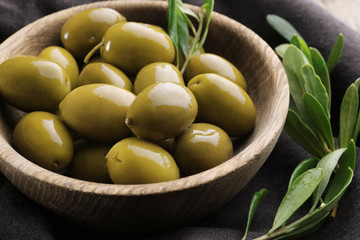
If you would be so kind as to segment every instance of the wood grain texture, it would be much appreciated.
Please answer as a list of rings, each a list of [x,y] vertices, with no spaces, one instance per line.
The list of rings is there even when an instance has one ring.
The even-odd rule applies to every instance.
[[[358,0],[313,0],[317,3],[323,7],[337,18],[346,24],[353,29],[357,31],[360,31],[360,1]]]
[[[258,36],[241,24],[225,16],[214,13],[211,21],[208,39],[205,46],[207,52],[217,53],[229,60],[240,69],[247,80],[249,92],[257,109],[257,118],[255,128],[245,141],[234,141],[235,156],[221,165],[201,173],[174,181],[152,184],[128,185],[102,184],[83,181],[53,173],[37,166],[21,156],[11,147],[10,136],[14,122],[13,109],[9,108],[6,103],[1,103],[2,111],[0,117],[0,168],[4,175],[21,191],[30,198],[54,212],[72,221],[98,230],[116,232],[147,232],[182,226],[195,221],[211,213],[227,202],[247,184],[267,159],[278,139],[283,127],[287,113],[289,98],[289,90],[285,72],[278,58],[271,48]],[[138,21],[152,23],[166,28],[166,1],[109,1],[83,5],[58,12],[43,18],[23,28],[0,45],[0,63],[11,57],[22,54],[37,54],[46,46],[60,44],[59,35],[60,30],[65,21],[75,14],[86,9],[98,7],[110,7],[119,11],[130,21]]]

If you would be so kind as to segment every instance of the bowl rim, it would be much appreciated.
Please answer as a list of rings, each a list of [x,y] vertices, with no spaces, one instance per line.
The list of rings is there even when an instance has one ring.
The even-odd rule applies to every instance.
[[[24,174],[50,185],[66,188],[70,191],[88,192],[94,194],[124,196],[154,195],[180,191],[182,190],[194,188],[212,181],[218,178],[224,177],[231,172],[255,160],[257,156],[261,154],[261,150],[257,148],[257,152],[249,152],[245,150],[258,142],[253,141],[246,146],[242,151],[225,162],[211,169],[193,175],[170,181],[164,182],[144,184],[110,184],[90,182],[55,173],[41,167],[33,163],[17,153],[3,135],[0,136],[0,168],[6,177],[5,171],[11,171],[10,168],[15,168]],[[165,8],[168,2],[159,0],[150,0],[148,1],[140,0],[130,1],[107,1],[84,4],[68,8],[43,17],[27,25],[20,29],[0,44],[0,51],[12,42],[20,32],[27,31],[33,26],[48,19],[63,15],[68,11],[75,11],[85,8],[92,8],[100,6],[106,7],[117,6],[120,8],[122,4],[130,4],[134,6]],[[224,15],[214,11],[212,17],[212,21],[225,21],[230,23],[240,30],[248,32],[254,40],[258,41],[263,45],[262,47],[271,49],[271,54],[276,55],[265,41],[254,32],[242,24]],[[267,131],[262,131],[261,136],[265,148],[269,146],[272,141],[277,141],[285,123],[285,118],[277,120],[276,125],[271,125],[273,137],[266,136]],[[286,116],[288,105],[284,102],[281,109],[277,109],[281,114]],[[283,67],[280,61],[272,61],[275,69],[283,70]],[[283,95],[286,97],[289,91],[287,86],[282,86],[284,91]],[[5,57],[0,57],[0,63],[7,58]],[[221,169],[232,169],[224,171],[218,171]],[[281,84],[288,85],[285,81]],[[244,159],[239,160],[240,157]],[[189,5],[193,7],[197,6]],[[196,181],[191,180],[196,179]]]

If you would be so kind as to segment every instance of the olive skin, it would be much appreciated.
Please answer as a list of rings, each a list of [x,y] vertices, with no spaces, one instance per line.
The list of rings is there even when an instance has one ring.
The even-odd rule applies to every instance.
[[[173,65],[169,63],[158,62],[156,63],[152,63],[145,66],[140,70],[136,76],[134,83],[134,92],[136,95],[138,94],[149,85],[160,82],[173,82],[185,85],[182,75],[178,69]]]
[[[73,141],[70,132],[60,118],[51,113],[40,111],[35,111],[25,115],[17,124],[14,129],[12,137],[12,142],[16,150],[27,159],[42,167],[51,171],[58,172],[62,171],[69,165],[72,159],[74,150]]]
[[[198,102],[199,108],[197,119],[198,122],[205,122],[213,124],[225,130],[230,137],[239,137],[249,133],[255,127],[256,114],[256,110],[252,100],[245,90],[230,80],[217,74],[210,73],[206,74],[201,74],[191,79],[187,86],[194,94]]]
[[[74,156],[69,167],[70,176],[79,179],[93,182],[104,183],[112,183],[111,179],[110,179],[106,164],[107,160],[105,157],[108,152],[112,146],[108,144],[104,144],[98,143],[99,144],[92,143],[94,144],[88,144],[79,148],[75,150]]]
[[[110,150],[106,156],[107,160],[107,166],[110,177],[115,184],[141,184],[162,182],[179,179],[180,175],[178,166],[171,155],[167,151],[153,143],[136,137],[131,137],[122,140],[115,144]]]
[[[113,26],[106,31],[103,38],[104,44],[100,49],[100,54],[105,61],[117,67],[127,74],[136,75],[141,68],[153,62],[167,62],[172,63],[175,57],[175,48],[169,36],[164,30],[157,26],[143,23],[131,22],[122,22]]]
[[[182,134],[175,138],[174,143],[174,151],[173,156],[179,167],[181,174],[186,176],[198,173],[209,169],[221,164],[233,156],[233,145],[231,139],[225,131],[214,125],[206,123],[194,123]]]
[[[150,85],[137,95],[135,99],[129,108],[126,117],[126,124],[136,136],[147,139],[152,139],[156,140],[173,138],[183,132],[186,128],[190,126],[195,119],[198,111],[198,106],[194,94],[186,87],[180,84],[169,82],[161,82]]]
[[[133,90],[133,85],[131,81],[122,71],[115,67],[110,64],[105,63],[101,62],[92,62],[94,63],[87,64],[82,70],[79,76],[78,83],[76,87],[89,84],[98,83],[102,83],[114,85],[125,89],[131,91]]]
[[[64,48],[57,46],[50,46],[45,48],[40,52],[38,56],[41,57],[49,59],[55,62],[64,68],[65,70],[68,74],[70,79],[72,89],[76,84],[77,80],[79,76],[79,68],[77,63],[75,59],[69,51],[68,51]]]
[[[76,59],[81,60],[98,44],[101,42],[104,33],[112,26],[117,23],[126,21],[126,18],[118,12],[113,9],[107,8],[96,8],[83,11],[73,16],[65,22],[61,30],[61,41],[63,45]]]
[[[36,111],[47,111],[52,112],[57,110],[60,102],[71,90],[71,84],[69,78],[69,76],[61,66],[50,60],[34,56],[17,56],[4,61],[0,66],[0,94],[4,100],[8,102],[11,105],[25,112]]]
[[[187,82],[197,75],[205,73],[215,73],[225,77],[231,80],[247,91],[247,83],[244,77],[240,71],[231,63],[229,61],[218,55],[210,53],[204,53],[197,55],[190,58],[185,73]]]
[[[87,85],[81,86],[71,91],[62,101],[59,108],[63,119],[70,128],[80,135],[94,141],[104,141],[108,142],[113,141],[117,141],[130,135],[130,130],[125,124],[126,113],[127,113],[129,107],[135,98],[135,95],[129,91],[119,87],[107,84],[91,84]]]

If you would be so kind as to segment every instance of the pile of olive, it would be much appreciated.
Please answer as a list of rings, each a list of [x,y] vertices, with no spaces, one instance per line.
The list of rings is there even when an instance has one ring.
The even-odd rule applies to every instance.
[[[160,27],[149,24],[129,21],[117,11],[107,8],[98,8],[84,11],[70,18],[64,25],[61,32],[61,41],[64,46],[51,46],[46,48],[37,56],[17,56],[4,61],[0,66],[0,96],[14,107],[26,113],[13,130],[12,144],[19,153],[33,162],[51,171],[64,173],[76,178],[96,182],[128,184],[148,183],[172,180],[209,169],[222,163],[233,156],[233,146],[231,137],[243,137],[254,128],[256,113],[254,105],[247,92],[247,84],[242,74],[233,64],[218,55],[207,53],[203,49],[195,56],[191,58],[183,76],[174,65],[175,57],[174,46],[166,32]],[[93,56],[88,64],[80,64],[89,53],[100,47],[100,56]]]

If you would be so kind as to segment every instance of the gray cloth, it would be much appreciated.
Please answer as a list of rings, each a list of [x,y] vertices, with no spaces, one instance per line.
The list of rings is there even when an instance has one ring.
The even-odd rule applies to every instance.
[[[242,23],[252,29],[273,47],[285,41],[266,23],[265,18],[267,14],[277,14],[289,20],[298,30],[310,45],[318,49],[327,57],[339,33],[343,33],[345,37],[345,45],[343,55],[339,63],[331,74],[333,98],[332,121],[335,135],[338,130],[339,107],[341,99],[347,87],[360,76],[360,34],[349,28],[309,0],[241,0],[217,0],[215,4],[215,10],[228,16]],[[262,188],[267,188],[270,192],[260,205],[254,217],[249,234],[249,239],[260,236],[270,229],[277,208],[287,188],[287,182],[293,170],[300,161],[311,156],[291,140],[284,131],[268,160],[247,186],[225,206],[200,221],[186,227],[142,237],[144,239],[169,239],[196,240],[209,239],[224,240],[241,239],[245,227],[249,204],[253,193]],[[76,235],[84,239],[134,239],[134,236],[113,236],[100,233],[74,225],[57,216],[30,200],[10,184],[4,176],[0,173],[0,239],[70,239]],[[89,0],[19,0],[15,1],[5,0],[0,0],[0,42],[25,25],[47,14],[76,5],[93,2]],[[304,239],[360,239],[360,194],[359,188],[360,184],[358,162],[354,180],[341,201],[336,219],[332,221],[326,221],[319,230]],[[189,0],[184,2],[200,5],[201,1]],[[301,209],[299,214],[305,212]]]

